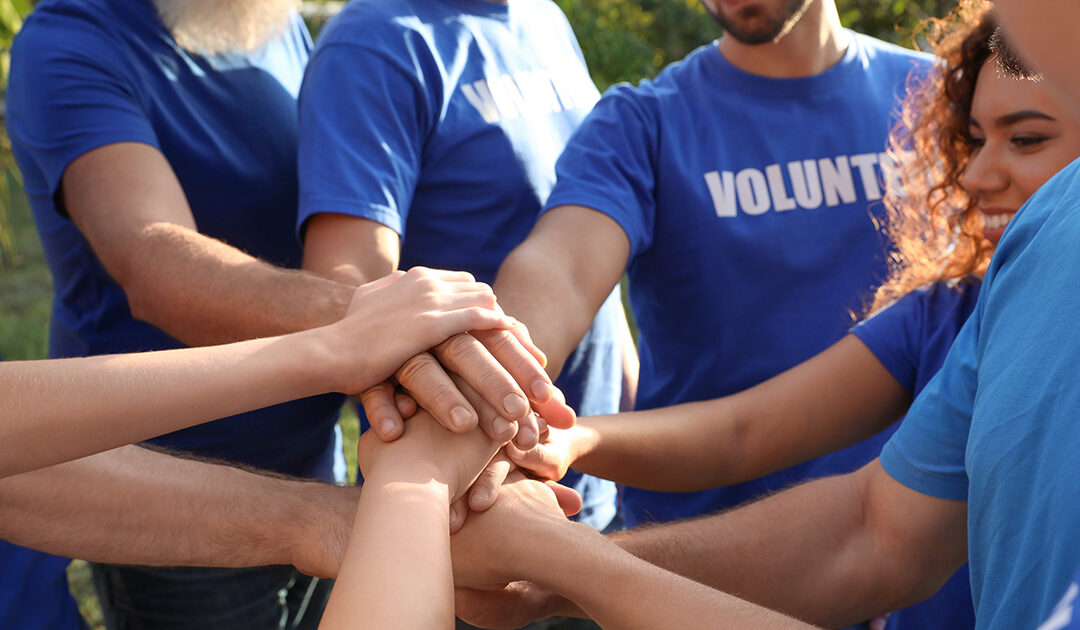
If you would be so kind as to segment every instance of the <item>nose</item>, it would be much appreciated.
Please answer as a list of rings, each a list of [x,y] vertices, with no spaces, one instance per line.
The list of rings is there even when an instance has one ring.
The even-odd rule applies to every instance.
[[[974,152],[969,159],[960,181],[961,185],[969,194],[978,195],[1004,190],[1008,185],[1008,177],[1001,165],[1001,156],[994,146],[989,143]]]

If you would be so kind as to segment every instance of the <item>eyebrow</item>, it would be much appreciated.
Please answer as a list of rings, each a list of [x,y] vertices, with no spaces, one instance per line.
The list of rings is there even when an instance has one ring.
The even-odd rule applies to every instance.
[[[1046,113],[1036,110],[1023,110],[1004,115],[995,119],[995,125],[999,127],[1006,127],[1025,120],[1039,120],[1056,121],[1056,119]],[[969,117],[969,121],[971,125],[981,128],[981,124],[973,117]]]

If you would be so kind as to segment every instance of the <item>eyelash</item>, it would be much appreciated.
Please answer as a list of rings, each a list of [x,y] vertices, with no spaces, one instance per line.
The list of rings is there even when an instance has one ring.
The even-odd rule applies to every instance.
[[[1015,136],[1009,139],[1010,144],[1022,149],[1038,145],[1049,139],[1045,136],[1029,135]],[[986,139],[968,135],[963,138],[964,144],[971,150],[975,150],[985,145]]]

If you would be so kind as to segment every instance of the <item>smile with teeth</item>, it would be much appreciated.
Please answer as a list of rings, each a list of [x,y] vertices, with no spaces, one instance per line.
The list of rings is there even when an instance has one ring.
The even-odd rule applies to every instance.
[[[992,229],[1004,227],[1011,219],[1015,213],[997,213],[993,214],[983,214],[984,226],[988,229]]]

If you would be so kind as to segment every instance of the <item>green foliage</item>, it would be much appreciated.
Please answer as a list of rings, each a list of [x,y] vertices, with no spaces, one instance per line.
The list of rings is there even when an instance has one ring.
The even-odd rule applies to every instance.
[[[652,76],[669,63],[680,59],[697,47],[710,42],[721,34],[720,29],[697,0],[555,0],[567,15],[574,28],[595,82],[602,90],[619,81],[636,82],[643,78]],[[912,29],[923,19],[933,16],[942,16],[956,4],[956,0],[838,0],[837,7],[843,24],[852,29],[887,41],[910,46]]]

